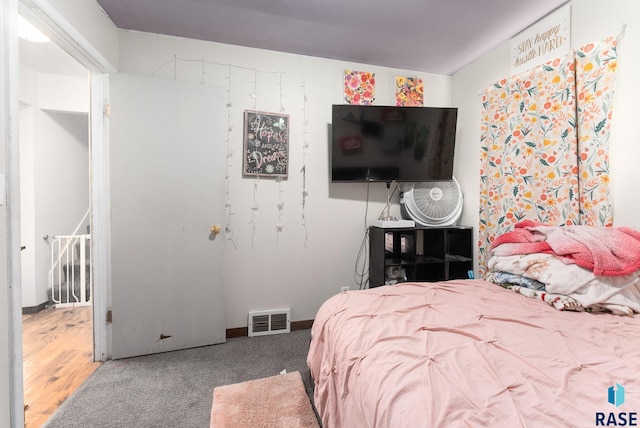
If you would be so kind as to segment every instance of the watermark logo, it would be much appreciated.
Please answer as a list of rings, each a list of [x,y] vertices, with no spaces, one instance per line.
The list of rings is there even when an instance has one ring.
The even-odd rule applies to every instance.
[[[638,427],[638,412],[595,412],[595,426],[621,426]],[[617,382],[615,385],[608,388],[607,401],[609,403],[617,408],[625,403],[625,388]]]
[[[608,388],[608,401],[609,403],[618,407],[624,403],[625,399],[625,390],[623,386],[617,383],[616,385]]]

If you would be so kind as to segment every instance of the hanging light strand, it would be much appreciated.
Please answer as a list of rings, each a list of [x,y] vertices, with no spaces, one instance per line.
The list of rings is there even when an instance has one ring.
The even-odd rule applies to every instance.
[[[254,178],[253,194],[252,217],[250,223],[252,226],[252,231],[251,248],[254,248],[255,239],[257,223],[257,211],[259,210],[258,201],[258,192],[259,174]],[[253,99],[253,110],[256,115],[257,113],[257,70],[254,69],[253,91],[254,92],[248,95]]]
[[[276,180],[278,184],[278,201],[276,205],[278,212],[278,222],[276,225],[276,233],[277,231],[276,241],[278,241],[280,233],[283,231],[284,227],[283,219],[284,217],[284,203],[283,194],[284,192],[282,188],[282,177],[278,177]]]
[[[280,106],[280,113],[284,113],[286,110],[285,106],[283,102],[284,97],[282,83],[283,73],[279,71],[279,92],[280,98],[279,96]]]
[[[307,98],[305,77],[303,74],[302,79],[303,107],[302,106],[303,114],[303,138],[302,163],[303,165],[301,170],[302,176],[302,222],[304,229],[305,238],[304,243],[305,248],[307,248],[308,242],[308,229],[306,215],[306,201],[309,194],[306,182],[306,163],[309,145],[308,136],[308,128],[307,105],[308,100]]]
[[[252,233],[251,248],[254,249],[257,220],[257,211],[259,210],[258,199],[258,191],[259,175],[254,179],[253,192],[253,204],[251,208],[252,212],[252,218],[250,222],[252,226]]]
[[[231,125],[232,117],[231,84],[231,66],[228,66],[226,80],[227,78],[227,103],[226,101],[227,116],[226,151],[227,149],[226,161],[225,184],[225,204],[226,222],[225,231],[227,239],[233,244],[236,249],[238,248],[234,238],[234,233],[232,225],[232,217],[234,214],[232,210],[231,199],[231,174],[233,151],[231,144],[232,124]]]
[[[233,127],[232,123],[233,111],[231,88],[232,69],[248,70],[253,72],[253,91],[248,95],[253,101],[253,112],[258,115],[257,94],[257,81],[258,73],[264,73],[268,74],[279,73],[279,82],[280,112],[284,113],[287,109],[284,104],[283,71],[267,71],[254,68],[210,61],[203,58],[197,59],[182,58],[173,54],[173,58],[164,63],[152,72],[152,78],[172,64],[170,71],[173,79],[177,80],[178,63],[183,62],[201,62],[200,84],[206,83],[207,73],[206,64],[227,67],[226,77],[227,81],[227,132],[226,139],[227,159],[225,179],[225,199],[226,221],[225,231],[227,235],[227,239],[231,241],[236,249],[238,248],[234,235],[232,224],[233,211],[231,201],[231,173],[233,166],[232,158],[234,154],[232,141],[233,137]],[[308,136],[309,126],[307,109],[308,105],[305,76],[301,74],[302,80],[301,86],[304,100],[302,109],[303,117],[303,129],[302,166],[301,170],[302,178],[302,221],[304,229],[304,245],[307,249],[308,241],[308,231],[306,207],[309,194],[306,177],[307,158],[309,146]],[[250,222],[252,226],[252,250],[254,246],[257,227],[257,212],[259,208],[258,204],[259,176],[256,176],[253,187],[253,195],[252,216]],[[276,228],[278,234],[284,230],[284,197],[283,180],[278,178],[278,201],[276,205],[278,210],[278,221]]]
[[[280,233],[283,231],[284,227],[284,214],[283,183],[282,185],[283,179],[280,175],[276,180],[278,184],[278,201],[276,204],[278,211],[278,221],[276,225],[276,233],[277,231],[276,241],[278,241]],[[283,74],[281,71],[279,74],[279,82],[278,80],[279,90],[280,113],[285,113],[285,107],[283,101],[284,96],[283,91],[283,81],[282,83]]]

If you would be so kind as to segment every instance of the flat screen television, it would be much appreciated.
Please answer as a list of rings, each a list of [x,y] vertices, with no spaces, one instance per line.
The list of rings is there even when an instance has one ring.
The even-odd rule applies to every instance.
[[[453,164],[457,119],[457,108],[426,107],[365,106],[357,105],[332,105],[332,113],[330,163],[332,182],[414,182],[451,180],[453,176]]]

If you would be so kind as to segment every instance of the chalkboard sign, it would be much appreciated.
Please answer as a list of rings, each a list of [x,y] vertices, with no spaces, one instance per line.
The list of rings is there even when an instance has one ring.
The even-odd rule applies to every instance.
[[[254,176],[280,178],[288,178],[289,115],[246,110],[244,118],[244,133],[243,176]]]

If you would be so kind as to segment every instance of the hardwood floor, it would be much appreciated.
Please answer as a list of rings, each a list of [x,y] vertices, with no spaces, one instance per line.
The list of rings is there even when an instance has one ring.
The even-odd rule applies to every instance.
[[[23,357],[25,420],[25,428],[40,428],[65,399],[75,391],[95,370],[101,363],[93,362],[92,307],[86,306],[73,308],[47,309],[36,314],[23,315]]]

